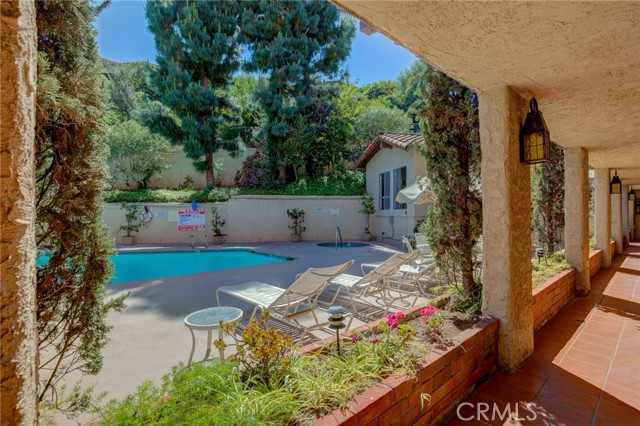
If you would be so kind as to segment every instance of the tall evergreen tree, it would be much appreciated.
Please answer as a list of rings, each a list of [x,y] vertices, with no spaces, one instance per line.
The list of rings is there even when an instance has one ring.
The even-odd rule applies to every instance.
[[[232,77],[239,67],[238,37],[239,1],[216,1],[212,2],[164,0],[147,2],[145,7],[150,31],[154,34],[157,51],[158,68],[152,72],[152,81],[163,103],[171,112],[163,108],[155,108],[155,114],[147,115],[148,120],[154,129],[162,133],[175,143],[182,145],[187,156],[192,159],[196,169],[206,174],[207,185],[212,188],[215,184],[214,169],[214,154],[221,148],[235,155],[240,149],[239,138],[231,136],[228,128],[239,121],[239,111],[231,101],[228,92]]]
[[[477,95],[469,89],[442,73],[427,66],[423,76],[426,84],[424,93],[425,105],[421,113],[425,142],[422,152],[426,162],[426,176],[436,198],[434,205],[429,211],[427,233],[434,255],[442,270],[454,272],[448,279],[457,282],[461,279],[466,299],[473,301],[479,294],[474,275],[473,250],[481,233],[480,156],[478,105]]]
[[[349,18],[341,15],[338,9],[326,0],[276,1],[261,0],[242,2],[242,34],[251,56],[246,66],[247,71],[258,71],[268,74],[268,85],[258,92],[258,99],[266,114],[264,134],[267,144],[266,148],[269,166],[274,176],[278,175],[282,184],[286,180],[285,169],[297,156],[286,148],[298,145],[286,142],[298,124],[302,122],[312,108],[313,102],[311,94],[313,83],[318,80],[338,77],[343,63],[348,56],[355,31],[354,22]]]
[[[80,370],[84,373],[95,374],[103,367],[101,351],[107,341],[108,326],[105,319],[109,311],[123,309],[123,297],[105,302],[105,286],[112,274],[110,256],[113,251],[113,242],[101,219],[103,192],[106,177],[104,140],[100,123],[104,110],[95,31],[92,24],[99,11],[86,0],[35,2],[38,37],[38,66],[36,128],[36,235],[38,247],[48,249],[48,262],[37,269],[37,303],[39,400],[67,412],[70,416],[87,407],[87,394],[73,392],[73,399],[60,400],[58,384],[70,371]]]
[[[561,233],[564,228],[564,155],[561,147],[552,142],[550,152],[550,161],[536,165],[532,177],[533,227],[538,243],[542,245],[548,254],[552,254],[560,240]]]

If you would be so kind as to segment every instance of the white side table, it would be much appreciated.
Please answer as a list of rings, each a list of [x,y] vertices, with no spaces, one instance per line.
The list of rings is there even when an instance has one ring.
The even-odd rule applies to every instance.
[[[207,330],[208,334],[207,344],[207,348],[204,360],[208,359],[211,351],[212,343],[212,331],[219,328],[219,339],[223,340],[223,330],[220,326],[221,321],[225,324],[236,322],[240,320],[243,315],[243,311],[234,307],[219,306],[205,309],[194,312],[188,315],[184,320],[185,326],[190,330],[192,337],[192,346],[188,364],[190,366],[195,349],[196,342],[194,330]],[[225,360],[224,350],[220,350],[219,353],[221,361]]]

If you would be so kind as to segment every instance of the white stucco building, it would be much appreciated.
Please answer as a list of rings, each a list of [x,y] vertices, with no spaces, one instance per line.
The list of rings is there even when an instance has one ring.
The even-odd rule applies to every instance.
[[[426,218],[427,206],[421,205],[396,203],[395,198],[400,190],[416,182],[417,178],[425,175],[425,162],[419,153],[418,146],[424,144],[424,137],[420,134],[389,132],[381,132],[372,142],[356,162],[355,168],[366,168],[366,189],[368,194],[373,196],[376,212],[371,218],[371,231],[379,240],[384,232],[384,238],[400,239],[404,234],[412,234],[418,220]]]

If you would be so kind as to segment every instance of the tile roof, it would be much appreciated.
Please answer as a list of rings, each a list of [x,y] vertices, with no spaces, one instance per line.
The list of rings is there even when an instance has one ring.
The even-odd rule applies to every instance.
[[[368,162],[383,146],[390,148],[396,147],[401,149],[406,150],[413,145],[421,145],[425,143],[422,134],[393,132],[381,132],[371,143],[355,163],[354,167],[357,168],[365,167]]]

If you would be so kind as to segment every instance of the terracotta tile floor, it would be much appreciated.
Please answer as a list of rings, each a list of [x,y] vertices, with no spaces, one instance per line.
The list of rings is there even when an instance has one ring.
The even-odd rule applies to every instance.
[[[478,388],[468,401],[474,405],[466,405],[459,418],[456,414],[445,426],[527,425],[606,426],[621,425],[640,426],[640,243],[632,243],[623,254],[615,257],[611,268],[599,272],[591,281],[592,290],[588,297],[576,299],[535,336],[535,354],[514,374],[498,373]],[[514,415],[518,406],[519,420],[509,420],[503,414],[507,406]],[[489,409],[484,416],[476,412],[482,403],[487,403]],[[497,410],[492,416],[494,402]]]

